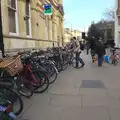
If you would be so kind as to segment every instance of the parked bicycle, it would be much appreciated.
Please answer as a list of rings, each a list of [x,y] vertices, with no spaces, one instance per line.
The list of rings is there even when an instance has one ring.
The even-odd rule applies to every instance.
[[[115,48],[111,48],[113,49],[110,49],[109,62],[110,64],[117,65],[119,63],[120,59],[120,53],[118,52],[117,51]]]

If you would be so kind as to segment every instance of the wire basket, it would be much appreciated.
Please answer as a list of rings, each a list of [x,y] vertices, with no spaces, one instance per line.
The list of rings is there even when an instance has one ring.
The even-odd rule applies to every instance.
[[[11,76],[15,76],[15,75],[20,73],[23,69],[23,65],[21,61],[20,56],[16,55],[15,56],[5,59],[4,58],[2,62],[0,62],[0,68],[2,68],[6,70],[10,75]]]

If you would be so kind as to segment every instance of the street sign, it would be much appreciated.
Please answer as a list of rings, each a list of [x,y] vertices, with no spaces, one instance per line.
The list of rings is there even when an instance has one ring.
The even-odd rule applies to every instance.
[[[51,4],[48,4],[44,5],[44,15],[52,15],[52,5]]]

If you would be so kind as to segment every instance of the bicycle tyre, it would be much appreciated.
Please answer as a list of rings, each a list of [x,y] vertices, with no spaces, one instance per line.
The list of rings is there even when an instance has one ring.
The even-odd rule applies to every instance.
[[[60,72],[63,70],[61,62],[57,62],[59,63],[56,63],[56,67],[59,73]]]
[[[28,84],[30,89],[30,84],[27,82],[26,84],[22,83],[24,84],[20,83],[20,85],[18,82],[18,85],[17,89],[18,87],[17,91],[23,96],[28,98],[32,97],[33,93],[32,90],[28,89],[27,85],[28,87]],[[18,81],[25,80],[27,78],[25,78],[22,76],[20,76],[20,80],[18,78]],[[27,80],[27,81],[28,81],[29,80]]]
[[[50,84],[54,83],[57,78],[58,74],[58,71],[54,64],[52,64],[48,61],[43,63],[44,66],[42,66],[46,69],[47,73],[46,74],[48,75],[49,79],[49,84]]]
[[[62,66],[63,66],[63,70],[67,69],[69,64],[69,61],[68,56],[64,56]]]
[[[76,60],[75,56],[72,60],[72,64],[73,68],[79,69],[83,67],[83,66],[80,60],[78,60],[78,65],[80,62],[80,67],[79,64],[77,68],[76,65]]]
[[[11,88],[12,89],[14,89],[15,90],[23,96],[29,98],[33,95],[33,92],[29,90],[31,89],[29,89],[21,82],[23,78],[24,79],[22,76],[17,76],[16,79],[17,77],[16,81],[12,80],[11,80],[10,76],[7,75],[5,71],[3,71],[1,75],[2,75],[3,82],[8,82],[12,83]],[[13,77],[13,79],[14,79],[14,78]],[[26,93],[26,91],[27,91],[27,92]]]
[[[57,69],[56,70],[55,66],[51,65],[52,74],[51,72],[52,75],[50,75],[49,82],[49,84],[51,84],[55,82],[58,76]]]
[[[63,63],[62,68],[64,70],[68,68],[68,63],[66,62],[67,63]]]
[[[34,76],[38,81],[38,83],[34,84],[31,83],[32,87],[32,92],[35,93],[44,93],[49,87],[49,81],[48,77],[45,72],[38,70],[32,70]],[[44,87],[42,90],[43,85]],[[28,76],[31,77],[33,76]],[[42,80],[44,81],[41,81]],[[30,89],[31,89],[31,88],[30,87]]]
[[[2,93],[1,90],[7,90],[13,94],[14,94],[14,97],[16,97],[19,101],[20,108],[18,110],[14,112],[15,115],[19,115],[23,111],[23,107],[24,105],[23,105],[23,102],[20,96],[19,96],[19,94],[13,90],[8,87],[5,86],[0,86],[0,93]],[[11,98],[7,98],[8,96],[5,96],[5,93],[4,93],[5,98],[7,101],[10,101],[12,103],[13,106],[13,109],[14,109],[14,103],[15,103],[15,101],[11,100]],[[4,91],[5,92],[5,91]]]

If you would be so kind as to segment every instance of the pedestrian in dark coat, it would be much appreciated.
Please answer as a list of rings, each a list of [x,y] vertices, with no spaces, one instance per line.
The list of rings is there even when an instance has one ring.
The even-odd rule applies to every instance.
[[[96,53],[98,56],[98,66],[101,67],[102,66],[105,53],[105,46],[101,39],[96,43]]]

